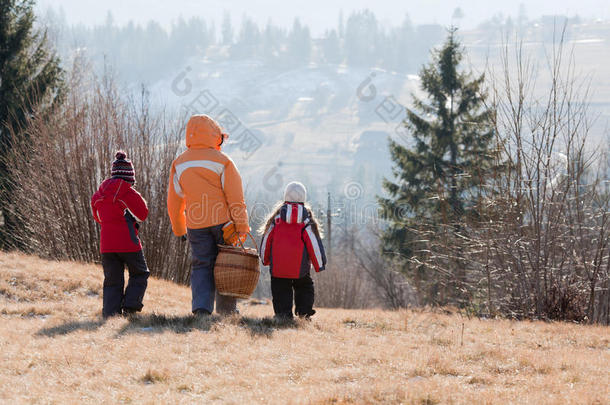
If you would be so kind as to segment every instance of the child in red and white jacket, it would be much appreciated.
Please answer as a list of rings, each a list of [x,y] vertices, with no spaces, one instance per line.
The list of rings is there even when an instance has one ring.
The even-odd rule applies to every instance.
[[[296,316],[309,318],[316,313],[313,309],[314,299],[314,284],[309,272],[312,264],[316,272],[324,270],[326,265],[326,257],[319,230],[319,226],[309,207],[305,206],[306,196],[306,188],[301,182],[291,182],[286,187],[284,194],[284,202],[274,211],[265,224],[260,252],[264,265],[269,265],[271,274],[271,288],[273,300],[273,306],[276,317],[292,318],[293,296]]]
[[[91,206],[94,219],[101,225],[100,249],[104,273],[103,296],[103,316],[107,317],[115,315],[129,314],[141,311],[149,273],[138,234],[139,222],[144,221],[148,215],[147,201],[132,187],[135,182],[135,174],[132,163],[127,157],[126,153],[119,151],[112,165],[111,177],[103,182],[91,199]],[[127,287],[124,291],[124,270],[126,264],[130,275]]]

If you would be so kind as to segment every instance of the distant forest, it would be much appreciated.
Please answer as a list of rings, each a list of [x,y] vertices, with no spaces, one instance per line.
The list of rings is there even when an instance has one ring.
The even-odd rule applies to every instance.
[[[154,82],[182,68],[192,58],[200,58],[215,63],[239,60],[255,60],[268,67],[289,70],[314,64],[318,66],[344,64],[351,67],[376,67],[402,73],[416,73],[428,59],[430,49],[439,44],[446,36],[448,27],[437,24],[413,24],[407,15],[399,26],[386,26],[369,10],[354,11],[346,17],[341,13],[336,27],[328,30],[319,38],[312,38],[309,27],[295,18],[289,30],[269,22],[261,27],[245,14],[238,26],[234,26],[230,14],[225,14],[219,26],[200,17],[179,18],[167,29],[154,20],[143,25],[132,22],[120,26],[116,24],[111,13],[107,15],[105,23],[97,26],[69,25],[62,14],[50,8],[43,19],[55,40],[60,55],[64,61],[69,61],[76,49],[86,49],[86,53],[99,68],[106,62],[127,81]],[[572,29],[582,22],[578,17],[544,16],[536,21],[528,20],[523,4],[516,19],[499,14],[480,24],[477,30],[476,39],[487,43],[518,34],[534,40],[552,41],[556,31],[567,21],[569,28],[565,38],[570,38]],[[459,8],[454,11],[454,23],[458,24],[463,15]]]
[[[119,27],[109,13],[104,24],[92,27],[81,25],[68,26],[64,19],[51,11],[50,22],[51,29],[56,32],[58,49],[64,58],[78,48],[86,48],[88,54],[97,60],[105,56],[116,70],[123,73],[131,72],[135,79],[153,81],[161,78],[193,57],[205,58],[211,62],[251,59],[255,59],[268,66],[283,69],[292,69],[313,63],[319,65],[333,65],[344,64],[361,67],[378,67],[399,72],[416,72],[428,58],[430,49],[441,42],[447,33],[446,28],[438,24],[413,25],[407,16],[399,27],[385,27],[370,10],[351,13],[345,20],[340,14],[337,27],[326,31],[321,38],[312,38],[309,27],[295,19],[290,29],[282,28],[270,22],[261,27],[245,15],[240,26],[232,26],[230,15],[226,14],[218,30],[214,24],[199,17],[186,19],[180,18],[167,30],[153,20],[143,26],[132,22]]]

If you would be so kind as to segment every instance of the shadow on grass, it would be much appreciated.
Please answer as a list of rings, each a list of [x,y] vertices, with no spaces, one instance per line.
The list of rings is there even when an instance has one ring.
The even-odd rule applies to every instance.
[[[252,336],[260,336],[271,337],[274,331],[279,329],[294,328],[299,328],[301,325],[300,321],[277,319],[271,317],[259,318],[242,317],[236,316],[222,317],[214,315],[203,317],[199,317],[191,315],[183,316],[168,316],[160,314],[152,314],[148,315],[139,315],[129,318],[129,322],[118,332],[118,336],[136,333],[162,333],[166,331],[171,331],[177,333],[187,333],[194,330],[198,330],[208,332],[212,330],[216,330],[223,325],[235,325],[248,330]]]
[[[178,333],[187,333],[194,330],[209,331],[213,325],[219,322],[221,318],[216,316],[198,317],[193,315],[179,316],[170,316],[154,313],[145,315],[136,315],[128,318],[129,322],[119,330],[118,335],[138,333],[162,333],[169,330]]]
[[[57,326],[44,328],[40,330],[36,333],[36,336],[41,336],[54,337],[60,335],[66,335],[73,332],[80,331],[89,331],[96,330],[104,324],[104,320],[90,320],[88,321],[71,321]]]
[[[286,319],[270,317],[260,318],[241,317],[238,321],[238,325],[248,330],[252,336],[258,336],[271,337],[275,330],[284,329],[296,329],[302,327],[304,321],[299,321],[292,319]]]

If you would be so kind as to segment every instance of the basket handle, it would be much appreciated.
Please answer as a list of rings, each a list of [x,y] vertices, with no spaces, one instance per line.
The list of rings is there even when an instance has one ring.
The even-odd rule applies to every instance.
[[[248,235],[253,243],[254,247],[258,254],[258,251],[256,243],[253,237],[250,232],[247,232],[247,237]],[[245,252],[246,250],[244,246],[244,245],[239,237],[239,235],[237,239],[237,240],[243,251]],[[236,232],[235,232],[230,236],[232,236],[238,233]]]

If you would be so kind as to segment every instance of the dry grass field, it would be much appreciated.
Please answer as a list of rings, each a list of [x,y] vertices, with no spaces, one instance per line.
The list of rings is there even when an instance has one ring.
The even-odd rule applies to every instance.
[[[241,316],[199,320],[190,316],[190,289],[151,279],[142,315],[131,319],[117,318],[103,323],[100,316],[102,275],[99,266],[47,261],[23,255],[0,253],[0,403],[115,403],[351,404],[376,403],[431,404],[610,404],[610,327],[555,323],[470,319],[457,314],[405,311],[319,309],[312,322],[279,323],[273,320],[271,306],[245,302],[240,304]]]

